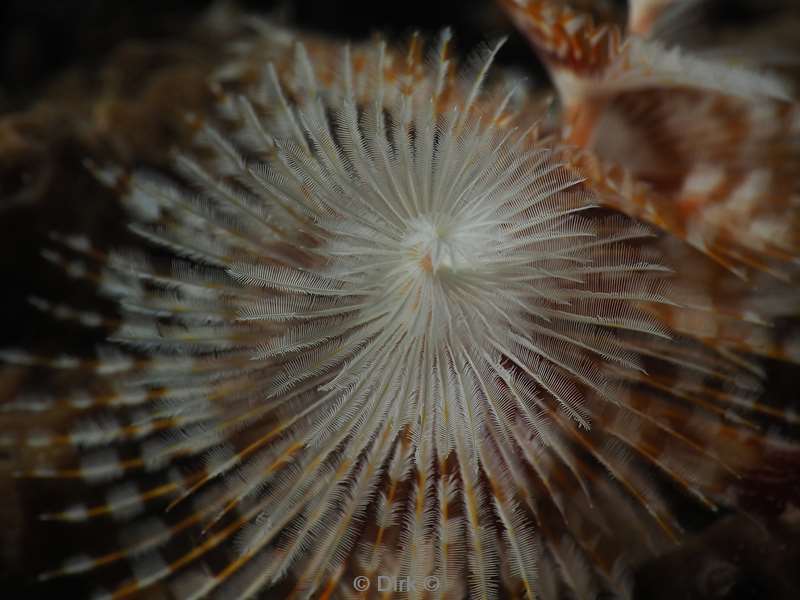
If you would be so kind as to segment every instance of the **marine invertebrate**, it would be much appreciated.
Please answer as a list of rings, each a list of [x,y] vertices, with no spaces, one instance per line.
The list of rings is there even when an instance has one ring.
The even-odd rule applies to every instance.
[[[649,36],[650,24],[669,2],[632,2],[627,37],[613,24],[597,23],[561,2],[533,0],[507,1],[503,3],[547,65],[562,101],[564,136],[574,144],[592,149],[602,162],[624,168],[632,180],[618,204],[620,209],[669,230],[738,274],[764,269],[788,278],[789,262],[798,254],[797,218],[791,204],[796,201],[798,160],[795,143],[800,132],[797,106],[789,85],[779,77],[749,68],[667,47]]]
[[[209,124],[197,123],[205,155],[180,157],[179,168],[200,196],[151,175],[100,169],[98,175],[121,192],[135,216],[135,230],[163,251],[150,259],[102,253],[84,238],[55,238],[62,250],[46,254],[76,276],[94,280],[121,305],[123,321],[110,323],[113,339],[132,350],[88,361],[5,352],[7,361],[93,371],[104,387],[101,393],[49,399],[78,411],[101,409],[68,432],[27,437],[27,444],[89,447],[72,468],[36,467],[22,475],[47,478],[122,479],[101,499],[44,515],[51,520],[133,519],[133,524],[106,554],[72,559],[46,576],[93,572],[130,559],[132,575],[107,591],[117,598],[169,579],[176,595],[242,597],[279,589],[288,596],[355,597],[354,578],[390,575],[432,585],[418,595],[492,597],[500,587],[528,596],[557,597],[563,586],[586,598],[603,589],[629,595],[628,566],[680,534],[681,525],[648,475],[652,468],[708,506],[736,500],[730,484],[770,446],[748,419],[747,411],[780,412],[756,403],[757,383],[734,355],[680,335],[673,326],[683,291],[670,292],[661,239],[648,226],[597,207],[615,197],[611,180],[584,181],[580,167],[592,167],[592,157],[539,134],[525,93],[485,83],[496,46],[486,50],[469,77],[455,69],[446,32],[427,65],[418,38],[402,51],[377,46],[349,48],[311,40],[305,46],[275,33],[264,74],[245,96],[224,96],[223,110],[233,142]],[[106,325],[104,317],[37,300],[42,309],[92,325]]]

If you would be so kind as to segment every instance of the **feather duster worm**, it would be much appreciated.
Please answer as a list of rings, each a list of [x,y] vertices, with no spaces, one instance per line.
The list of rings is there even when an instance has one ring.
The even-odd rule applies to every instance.
[[[5,361],[93,373],[96,390],[7,405],[5,410],[47,410],[60,405],[75,413],[73,429],[18,437],[14,444],[75,447],[75,464],[26,468],[20,477],[85,480],[99,498],[42,515],[57,522],[124,521],[118,541],[101,554],[75,556],[41,578],[80,574],[96,578],[127,563],[129,571],[100,591],[100,597],[125,598],[166,582],[176,597],[376,597],[381,576],[399,596],[492,598],[502,591],[529,598],[594,597],[602,591],[631,596],[629,568],[678,539],[683,528],[670,507],[666,485],[681,489],[709,508],[736,502],[734,483],[773,446],[750,419],[751,410],[782,414],[757,402],[759,383],[741,358],[670,326],[684,299],[661,255],[665,246],[649,225],[598,207],[615,197],[612,182],[585,180],[591,157],[539,133],[526,92],[486,82],[496,45],[482,51],[470,69],[457,69],[445,32],[427,61],[418,38],[402,51],[377,45],[351,48],[274,32],[255,58],[270,60],[253,81],[243,76],[248,61],[231,66],[220,78],[238,78],[246,93],[222,95],[223,125],[196,122],[202,151],[176,159],[186,187],[141,171],[130,175],[99,167],[98,176],[119,191],[134,216],[133,229],[159,249],[147,257],[105,253],[83,237],[58,237],[45,256],[119,301],[122,321],[37,299],[37,305],[54,316],[112,328],[119,350],[91,359],[38,357],[22,351],[4,351]]]
[[[549,68],[563,105],[564,137],[575,145],[592,149],[608,169],[623,168],[631,180],[617,207],[671,232],[742,276],[750,270],[765,270],[786,278],[800,247],[797,218],[797,140],[800,135],[800,113],[787,84],[779,78],[723,62],[694,56],[660,44],[658,40],[634,35],[625,38],[614,24],[595,24],[591,18],[570,9],[564,2],[529,0],[503,2]],[[645,26],[668,2],[633,2],[629,25],[633,33],[650,31]]]

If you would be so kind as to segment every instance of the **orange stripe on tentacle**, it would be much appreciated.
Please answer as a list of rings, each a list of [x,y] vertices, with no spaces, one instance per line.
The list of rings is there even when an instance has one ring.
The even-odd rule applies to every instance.
[[[341,564],[329,578],[328,582],[322,591],[319,600],[331,600],[341,578],[345,571],[345,565]]]
[[[635,178],[632,173],[617,163],[605,161],[588,149],[582,148],[566,148],[558,155],[570,168],[587,179],[592,190],[603,205],[662,228],[680,237],[685,237],[685,229],[681,221],[675,217],[674,211],[667,210],[670,205],[669,200],[657,193],[647,184]]]
[[[136,544],[100,556],[90,560],[85,569],[79,572],[87,572],[111,564],[128,557],[140,554],[161,544],[162,539],[172,539],[178,534],[195,524],[199,523],[203,515],[214,508],[213,503],[202,510],[193,513],[183,520],[176,524],[140,541]],[[42,581],[66,575],[75,572],[64,568],[59,568],[39,575],[38,579]],[[137,588],[132,588],[127,594],[135,592]]]
[[[169,495],[179,490],[182,485],[177,482],[170,482],[149,489],[136,495],[136,501],[141,502],[145,502]],[[87,519],[105,516],[114,513],[115,507],[108,502],[87,508],[83,516]],[[50,521],[75,521],[67,511],[52,513],[44,513],[38,516],[41,520]],[[189,478],[189,482],[198,476],[197,474]]]
[[[613,474],[631,496],[648,512],[668,538],[674,543],[678,542],[681,531],[679,526],[670,515],[664,513],[651,503],[640,489],[619,469],[614,466],[613,460],[605,456],[586,435],[570,424],[564,424],[564,417],[554,412],[554,417],[573,440],[579,443],[588,453],[594,457]]]
[[[675,387],[673,378],[658,375],[653,373],[646,375],[637,372],[617,370],[612,366],[608,366],[609,371],[613,372],[622,379],[629,379],[666,393],[671,396],[683,400],[700,407],[723,418],[728,418],[743,426],[755,431],[760,430],[756,424],[741,416],[728,414],[727,410],[695,394],[691,394]]]
[[[295,455],[306,446],[296,441],[267,467],[261,471],[260,476],[264,478],[270,477],[276,473],[282,468],[291,463]],[[204,533],[212,528],[234,509],[240,505],[244,497],[243,495],[237,494],[237,496],[227,501],[224,507],[205,524],[203,531]]]
[[[726,255],[735,261],[758,272],[764,272],[780,280],[789,283],[792,279],[791,269],[777,267],[766,259],[771,258],[785,263],[797,259],[794,255],[778,247],[767,244],[762,244],[760,239],[750,239],[750,243],[755,243],[760,247],[756,250],[741,242],[748,241],[741,231],[730,231],[715,229],[716,236],[713,246],[718,253]]]
[[[621,33],[616,26],[608,24],[596,25],[591,15],[577,12],[562,1],[546,0],[501,0],[501,4],[517,26],[526,36],[545,62],[550,68],[563,67],[575,73],[589,74],[601,71],[619,54],[621,46]]]
[[[96,477],[105,477],[105,475],[99,475],[91,471],[108,471],[116,473],[143,468],[146,462],[141,458],[135,458],[122,461],[118,461],[113,465],[102,465],[94,469],[87,469],[79,467],[75,468],[55,469],[44,467],[39,467],[15,471],[12,475],[16,478],[29,479],[84,479]]]
[[[372,546],[372,552],[369,563],[370,567],[367,573],[368,580],[372,580],[380,564],[376,562],[388,528],[381,523],[378,527]],[[389,468],[389,487],[386,496],[385,506],[391,511],[395,510],[393,506],[399,490],[402,479],[402,470],[397,478],[393,477]],[[410,451],[410,445],[402,438],[395,451],[395,460]],[[443,474],[447,472],[446,461],[443,461],[440,465],[440,473]],[[446,500],[442,506],[442,512],[446,517],[447,511]],[[359,596],[366,597],[368,591],[364,590]]]
[[[652,32],[655,25],[659,18],[667,8],[675,0],[629,0],[628,31],[647,38]]]
[[[708,198],[698,197],[681,208],[667,197],[661,195],[636,179],[621,166],[608,165],[586,151],[575,153],[571,163],[574,169],[588,178],[600,202],[604,205],[656,226],[685,241],[728,271],[741,278],[746,278],[745,264],[764,271],[766,264],[750,256],[735,253],[730,246],[708,239],[709,232],[718,232],[716,228],[697,226],[692,229],[688,226],[707,205]]]
[[[690,416],[678,411],[675,405],[664,403],[664,406],[660,406],[656,416],[653,415],[652,403],[657,402],[656,398],[632,392],[628,398],[635,401],[643,407],[638,409],[629,401],[622,404],[624,408],[654,427],[667,434],[693,451],[706,457],[732,476],[736,478],[742,477],[737,471],[718,456],[699,443],[669,424],[672,422],[689,420]]]
[[[217,587],[229,578],[251,560],[262,549],[270,542],[272,538],[266,538],[258,542],[255,548],[244,553],[239,557],[229,563],[219,572],[213,577],[213,588]],[[285,515],[281,515],[280,522],[282,526],[287,523],[297,515],[307,503],[297,502],[293,508]],[[353,464],[351,460],[344,459],[335,472],[333,478],[334,481],[339,480],[350,468]],[[258,514],[260,508],[258,505],[246,515],[246,522]],[[323,459],[320,458],[311,465],[320,463]],[[226,532],[231,528],[229,526],[220,533]]]
[[[250,519],[243,517],[232,523],[220,532],[209,538],[178,559],[170,563],[167,567],[170,573],[175,573],[183,567],[204,555],[224,541],[243,526]],[[143,589],[136,581],[132,581],[116,589],[112,593],[112,600],[118,600],[127,597]],[[160,576],[159,580],[164,578]],[[150,583],[151,586],[155,581]]]
[[[567,106],[563,117],[564,123],[564,140],[569,143],[579,147],[588,147],[593,137],[597,123],[605,109],[605,103],[602,99],[598,99],[594,102],[590,103],[581,103]]]
[[[740,173],[730,173],[720,170],[716,175],[717,182],[709,189],[701,190],[696,187],[703,184],[695,179],[696,171],[689,171],[684,179],[683,190],[676,198],[676,208],[683,220],[696,219],[700,213],[710,205],[724,203],[742,182],[745,176]]]
[[[719,507],[684,477],[672,468],[662,458],[664,451],[645,439],[647,429],[643,427],[644,423],[640,423],[635,426],[642,429],[632,432],[626,432],[623,427],[619,427],[613,422],[606,421],[603,425],[603,429],[611,434],[641,455],[645,460],[658,468],[707,508],[713,511],[717,511]]]
[[[260,436],[246,447],[237,453],[230,461],[231,465],[239,463],[272,441],[309,413],[314,405],[288,419],[281,420],[275,427],[265,434]],[[226,421],[221,424],[222,429],[233,429],[238,425],[257,416],[262,416],[292,398],[298,396],[319,384],[316,380],[310,384],[296,389],[290,394],[282,399],[280,404],[261,404],[244,413]],[[208,474],[170,504],[166,510],[171,509],[214,478],[214,474]]]
[[[187,553],[167,565],[168,573],[159,576],[148,583],[149,586],[176,572],[188,564],[204,555],[227,540],[237,531],[257,516],[264,509],[260,504],[256,504],[246,513],[207,539]],[[258,548],[244,554],[230,563],[218,574],[211,581],[215,587],[253,558],[270,540],[266,539],[259,542]],[[173,536],[177,528],[184,529],[193,524],[201,522],[202,517],[217,508],[223,499],[218,499],[169,530]],[[111,594],[115,600],[129,596],[143,588],[134,581],[122,585]],[[282,515],[281,523],[288,523],[302,508],[304,503],[297,503],[286,515]],[[350,467],[351,462],[344,460],[337,473]]]

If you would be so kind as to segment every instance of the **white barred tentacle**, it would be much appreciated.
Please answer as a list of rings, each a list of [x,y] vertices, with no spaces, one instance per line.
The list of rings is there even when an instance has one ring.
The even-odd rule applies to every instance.
[[[106,408],[114,418],[87,416],[68,435],[28,437],[27,445],[92,446],[75,469],[33,469],[21,474],[37,477],[127,480],[111,488],[106,500],[47,513],[45,520],[79,521],[139,514],[147,503],[167,503],[163,519],[138,521],[107,555],[72,561],[42,577],[97,570],[122,559],[133,560],[133,577],[112,590],[120,598],[169,578],[180,597],[250,597],[275,588],[290,597],[332,596],[357,574],[406,576],[417,584],[436,576],[440,597],[492,598],[508,584],[526,597],[554,598],[559,584],[579,595],[629,586],[620,579],[628,558],[662,547],[680,528],[649,481],[645,466],[660,470],[705,503],[725,494],[724,472],[748,463],[745,449],[722,456],[721,448],[748,433],[721,418],[752,401],[751,379],[728,361],[682,339],[659,319],[660,311],[677,305],[667,284],[670,271],[648,247],[651,230],[626,218],[600,212],[596,196],[567,159],[570,150],[546,144],[520,110],[519,93],[495,89],[488,68],[500,44],[484,49],[469,76],[457,74],[445,32],[427,65],[416,37],[405,54],[378,46],[337,49],[313,44],[275,51],[254,91],[223,100],[231,136],[207,124],[198,125],[199,156],[180,156],[177,168],[197,194],[150,174],[97,170],[102,180],[125,190],[137,233],[161,249],[153,259],[98,252],[82,239],[61,244],[82,256],[80,274],[119,302],[121,315],[111,339],[140,352],[82,360],[68,355],[49,362],[55,368],[93,372],[106,383],[105,391],[82,400],[48,398],[30,409],[40,411],[58,403],[76,411]],[[620,552],[594,507],[615,516],[635,514],[645,542]],[[35,300],[40,309],[91,325],[104,323],[90,313]],[[43,357],[6,350],[4,360],[25,365],[48,364]],[[672,454],[709,464],[707,479],[689,472]],[[607,544],[607,560],[594,565],[593,550]],[[674,371],[691,371],[671,390]],[[150,478],[134,486],[128,478],[143,472]],[[725,433],[709,441],[704,426]],[[51,252],[52,261],[70,265],[70,259]],[[675,425],[697,415],[695,428]]]

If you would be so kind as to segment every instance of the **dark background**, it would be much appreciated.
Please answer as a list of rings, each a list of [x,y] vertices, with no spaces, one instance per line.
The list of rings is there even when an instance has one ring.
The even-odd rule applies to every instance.
[[[154,40],[178,36],[188,23],[212,4],[209,0],[155,0],[109,2],[104,0],[76,0],[61,2],[54,0],[7,0],[0,10],[0,112],[22,107],[29,103],[38,89],[61,70],[79,64],[99,64],[115,46],[126,39],[135,38]],[[510,24],[491,0],[407,0],[400,2],[341,0],[320,0],[274,1],[242,0],[237,5],[250,11],[274,15],[305,27],[353,38],[363,37],[377,31],[400,36],[418,29],[424,32],[435,32],[445,26],[453,26],[461,43],[468,46],[510,31]],[[523,42],[517,38],[503,52],[505,61],[522,61],[530,57]]]
[[[61,71],[77,64],[99,64],[116,45],[130,38],[155,39],[176,36],[199,14],[213,3],[209,0],[65,0],[5,0],[0,7],[0,113],[26,106],[35,96],[37,89]],[[397,2],[369,0],[239,0],[236,5],[253,12],[277,15],[301,26],[351,37],[362,37],[376,31],[398,35],[417,29],[433,33],[445,26],[452,26],[458,34],[458,41],[470,48],[480,41],[513,32],[510,24],[492,0],[405,0]],[[699,11],[703,22],[719,25],[752,24],[785,8],[800,5],[799,0],[706,0]],[[501,63],[532,64],[522,39],[513,35],[499,59]],[[622,8],[626,0],[577,0],[584,4],[605,5]]]

